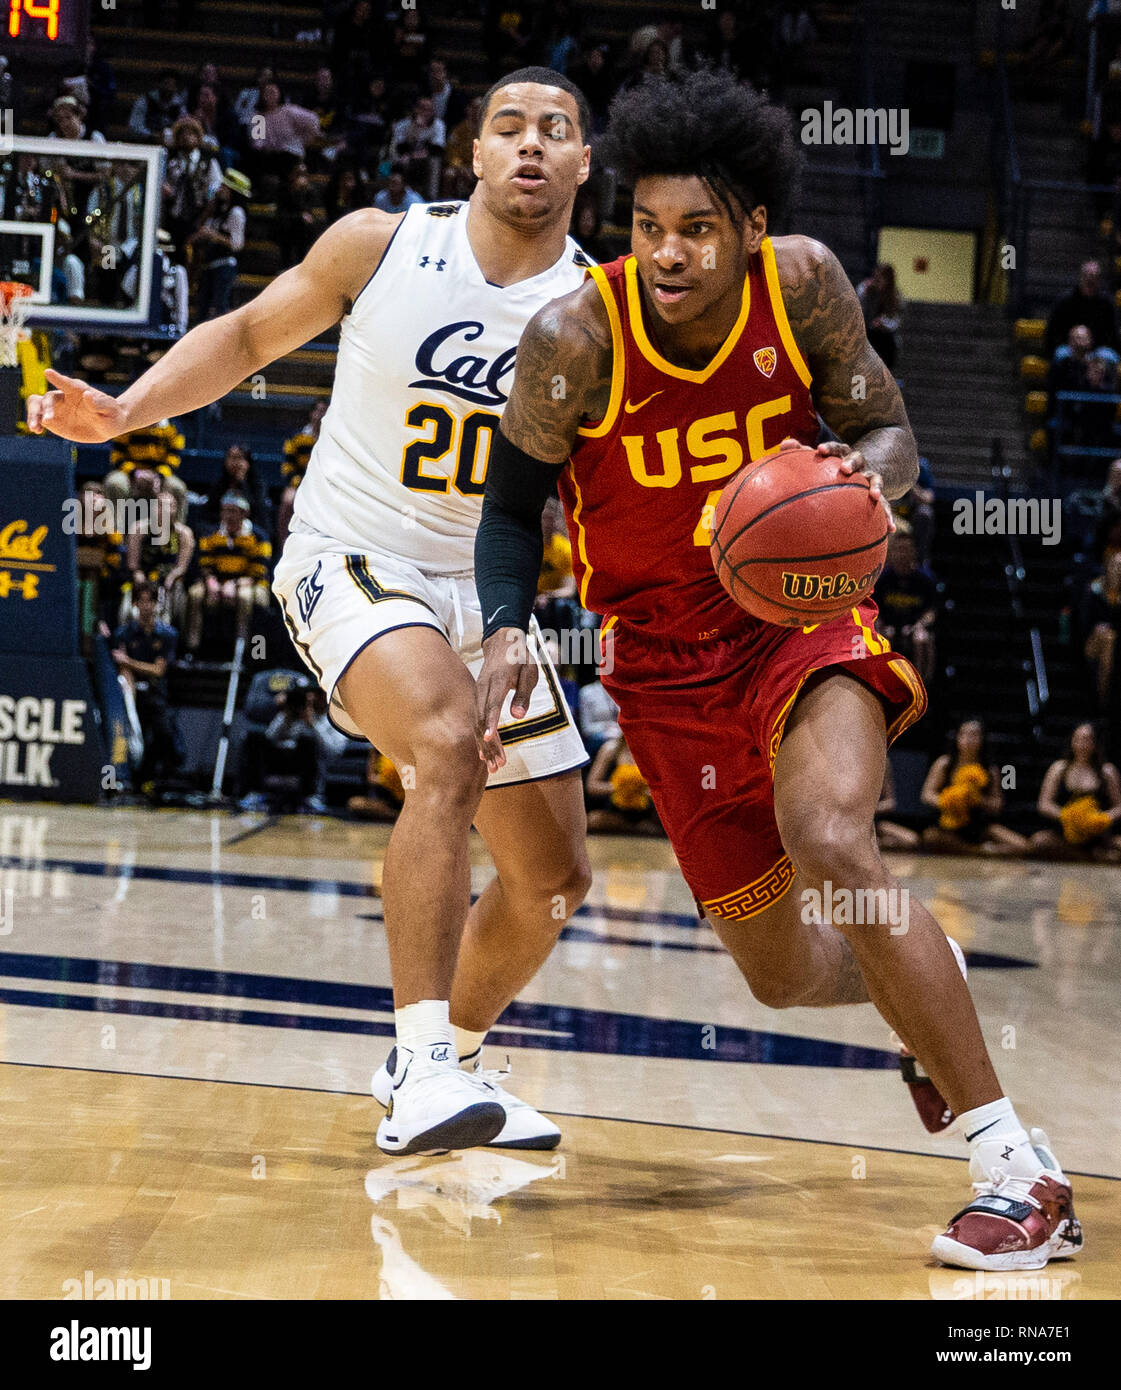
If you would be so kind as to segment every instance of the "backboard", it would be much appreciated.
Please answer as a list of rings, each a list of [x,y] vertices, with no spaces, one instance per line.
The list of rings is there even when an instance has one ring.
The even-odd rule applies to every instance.
[[[159,288],[155,265],[164,150],[158,146],[62,140],[14,135],[0,147],[0,277],[32,285],[35,301],[29,320],[33,327],[63,326],[125,336],[143,336],[151,325]]]

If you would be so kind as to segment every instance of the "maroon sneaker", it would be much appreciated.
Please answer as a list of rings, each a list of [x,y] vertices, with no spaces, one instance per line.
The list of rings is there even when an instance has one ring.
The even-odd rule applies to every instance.
[[[1044,1166],[1041,1172],[1027,1173],[1031,1160],[1027,1144],[1017,1156],[1020,1173],[995,1168],[987,1181],[974,1182],[975,1199],[951,1220],[946,1231],[934,1239],[930,1252],[944,1264],[976,1270],[997,1271],[1042,1269],[1050,1260],[1071,1257],[1083,1248],[1082,1228],[1074,1213],[1072,1188],[1049,1149],[1049,1141],[1041,1129],[1033,1129],[1030,1135],[1035,1156]]]

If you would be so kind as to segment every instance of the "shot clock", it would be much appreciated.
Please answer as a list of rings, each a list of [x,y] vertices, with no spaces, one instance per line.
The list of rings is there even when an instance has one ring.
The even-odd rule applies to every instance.
[[[84,65],[89,19],[90,0],[0,0],[0,55],[6,56],[13,71],[21,61],[30,64],[59,63]]]

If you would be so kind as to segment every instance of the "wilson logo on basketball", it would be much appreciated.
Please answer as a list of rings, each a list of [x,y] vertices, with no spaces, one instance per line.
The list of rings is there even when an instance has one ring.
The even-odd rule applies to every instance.
[[[822,576],[806,573],[782,571],[782,594],[785,599],[810,602],[834,600],[865,593],[874,585],[883,567],[879,566],[858,579],[853,579],[843,571],[833,576]]]
[[[776,369],[777,361],[777,353],[773,347],[769,346],[754,351],[753,359],[757,367],[765,377],[770,378]]]

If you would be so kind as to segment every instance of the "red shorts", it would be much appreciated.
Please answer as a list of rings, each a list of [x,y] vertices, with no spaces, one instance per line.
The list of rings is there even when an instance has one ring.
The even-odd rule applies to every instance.
[[[877,607],[868,600],[846,617],[806,629],[752,622],[740,634],[700,644],[652,637],[624,624],[610,625],[613,668],[603,670],[603,684],[620,708],[619,725],[648,785],[685,879],[700,905],[725,918],[746,919],[762,911],[787,892],[795,874],[774,818],[772,771],[787,717],[802,686],[813,673],[829,666],[848,672],[877,693],[885,703],[889,743],[924,713],[927,695],[917,671],[873,630]]]

